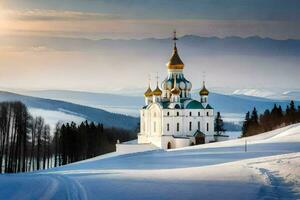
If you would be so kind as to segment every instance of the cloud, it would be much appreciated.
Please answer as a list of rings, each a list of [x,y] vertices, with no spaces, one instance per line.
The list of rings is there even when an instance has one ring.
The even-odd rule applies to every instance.
[[[4,10],[3,13],[7,18],[12,19],[26,21],[87,21],[102,20],[106,20],[119,19],[120,17],[116,15],[103,13],[87,12],[70,11],[46,10],[37,9],[33,9],[31,10]]]

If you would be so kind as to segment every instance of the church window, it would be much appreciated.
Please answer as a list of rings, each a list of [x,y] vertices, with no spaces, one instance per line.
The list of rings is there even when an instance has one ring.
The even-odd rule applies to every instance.
[[[198,112],[198,116],[200,116],[200,112]]]
[[[209,112],[205,113],[208,115],[206,116],[209,116]]]
[[[171,113],[167,112],[167,116],[171,115],[169,114]]]
[[[156,132],[156,122],[154,122],[154,132]]]
[[[207,131],[209,131],[209,123],[207,123]]]
[[[200,121],[198,121],[198,129],[200,132]]]
[[[192,116],[192,112],[190,112],[189,115]]]
[[[179,132],[179,123],[177,123],[177,132]]]
[[[192,131],[192,122],[189,122],[189,131]]]
[[[170,127],[169,126],[169,122],[167,125],[167,130],[168,132]]]
[[[177,112],[177,116],[179,116],[179,112]]]

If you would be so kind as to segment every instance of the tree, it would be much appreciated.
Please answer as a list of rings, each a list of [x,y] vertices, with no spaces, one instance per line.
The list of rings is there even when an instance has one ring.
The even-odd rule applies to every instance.
[[[224,125],[223,120],[220,114],[220,112],[217,112],[217,115],[215,119],[215,130],[218,135],[219,135],[225,132],[226,130],[224,129]]]
[[[246,114],[245,119],[243,123],[242,130],[242,137],[243,137],[247,136],[249,124],[250,122],[250,113],[249,110]]]

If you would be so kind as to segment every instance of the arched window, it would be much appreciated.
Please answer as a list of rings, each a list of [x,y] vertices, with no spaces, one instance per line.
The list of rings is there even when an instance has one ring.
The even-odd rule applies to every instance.
[[[207,131],[209,131],[209,123],[207,123]]]
[[[169,114],[171,113],[167,112],[167,116],[171,115]]]
[[[167,125],[167,131],[169,131],[169,122]]]
[[[189,122],[189,131],[192,131],[192,122]]]
[[[191,113],[190,111],[189,116],[192,116],[192,112]]]
[[[206,116],[209,116],[209,112],[205,113],[208,115]]]
[[[200,116],[200,112],[198,112],[198,116]]]
[[[177,132],[179,132],[179,123],[177,123]]]
[[[154,112],[153,116],[156,117],[156,112]]]
[[[154,122],[154,132],[156,132],[156,122]]]
[[[201,127],[200,126],[200,121],[198,121],[198,128],[199,132]]]
[[[179,112],[177,112],[177,116],[179,116]]]
[[[167,147],[167,149],[171,149],[171,144],[172,143],[168,142]]]

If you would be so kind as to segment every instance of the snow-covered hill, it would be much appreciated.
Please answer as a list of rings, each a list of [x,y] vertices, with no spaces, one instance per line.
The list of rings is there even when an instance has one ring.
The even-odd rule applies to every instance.
[[[88,106],[106,110],[110,112],[120,113],[135,116],[139,116],[139,110],[144,104],[144,99],[143,95],[144,89],[140,91],[136,88],[137,92],[134,96],[126,94],[121,91],[115,92],[114,94],[102,93],[85,92],[79,91],[57,90],[26,91],[19,91],[16,93],[24,94],[30,96],[56,100],[60,100]],[[227,118],[233,119],[234,118],[228,114],[236,113],[234,114],[240,114],[239,120],[243,119],[246,112],[253,109],[254,105],[258,110],[263,112],[265,109],[269,109],[273,107],[275,103],[282,106],[284,108],[289,104],[290,100],[270,99],[257,97],[253,96],[249,96],[237,94],[229,95],[220,94],[220,93],[211,92],[209,98],[210,104],[214,107],[216,111],[220,111]],[[199,99],[199,95],[198,93],[200,89],[199,88],[192,91],[192,95],[194,99]]]
[[[70,121],[74,121],[79,123],[85,120],[93,121],[97,123],[102,123],[106,126],[109,127],[113,126],[128,129],[135,129],[138,123],[138,118],[133,117],[122,114],[112,113],[98,108],[94,108],[86,105],[79,105],[77,104],[59,100],[48,99],[22,95],[10,92],[0,91],[0,102],[5,101],[20,101],[24,103],[28,107],[31,114],[35,116],[37,115],[45,118],[46,123],[49,123],[53,129],[58,121],[68,122]]]
[[[112,153],[76,163],[49,170],[32,173],[0,176],[0,199],[244,199],[300,199],[300,123],[244,139],[238,139],[224,142],[201,145],[166,151],[158,150],[129,154]],[[249,145],[245,153],[245,139]]]

